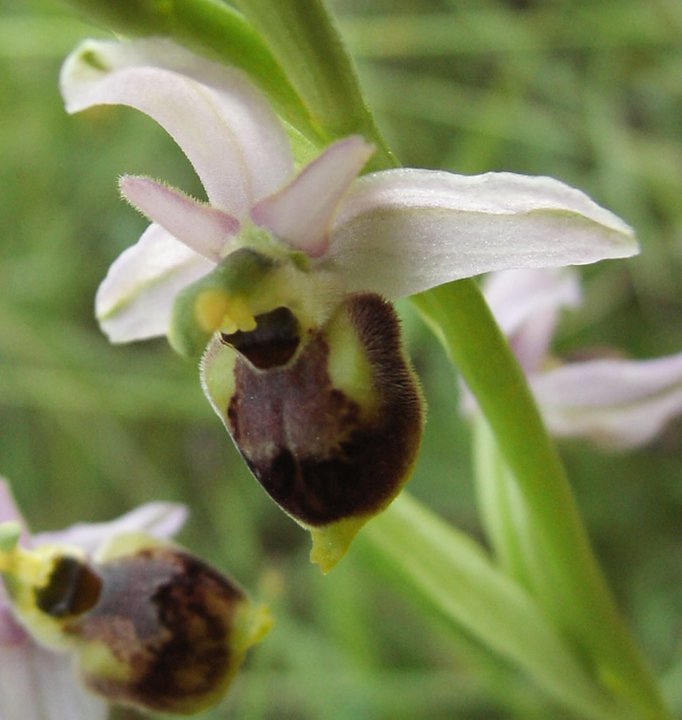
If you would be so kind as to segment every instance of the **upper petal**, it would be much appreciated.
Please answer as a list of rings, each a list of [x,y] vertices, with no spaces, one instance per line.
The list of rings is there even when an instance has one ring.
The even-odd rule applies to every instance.
[[[152,224],[143,234],[137,243],[123,252],[110,267],[107,275],[98,289],[95,302],[96,314],[102,328],[112,342],[127,342],[166,334],[169,326],[173,302],[178,292],[214,268],[215,264],[178,241],[159,225]]]
[[[60,78],[61,88],[68,112],[76,112],[98,104],[123,104],[136,108],[152,117],[171,135],[190,160],[203,184],[211,203],[238,216],[246,212],[253,202],[277,189],[292,174],[292,161],[286,134],[267,102],[240,71],[201,58],[166,40],[148,39],[129,42],[85,40],[65,61]]]
[[[526,267],[551,267],[588,263],[607,258],[631,256],[638,250],[631,228],[616,216],[596,204],[581,192],[551,178],[495,173],[468,177],[437,171],[403,169],[380,172],[360,178],[344,200],[332,231],[328,263],[346,277],[350,291],[372,290],[391,299],[423,291],[446,282],[495,270]]]
[[[682,353],[672,356],[644,361],[628,360],[599,360],[568,364],[531,378],[530,382],[550,431],[559,436],[585,436],[610,447],[623,448],[644,444],[653,438],[668,420],[682,412]]]
[[[129,533],[142,533],[158,539],[169,539],[181,529],[187,518],[188,512],[186,507],[182,504],[166,502],[150,502],[135,509],[112,521],[99,523],[79,523],[59,531],[41,533],[33,537],[33,546],[53,543],[73,545],[81,548],[90,555],[94,555],[101,546],[116,536]]]
[[[569,268],[507,270],[490,274],[484,281],[483,288],[486,299],[499,325],[507,337],[518,360],[527,373],[537,372],[548,352],[560,311],[563,307],[575,307],[581,300],[581,290],[577,273]]]
[[[334,143],[299,173],[294,180],[277,193],[261,200],[252,210],[251,216],[255,223],[268,228],[294,248],[304,251],[311,257],[319,257],[326,252],[329,240],[328,233],[339,202],[375,149],[358,136],[353,136]]]
[[[160,225],[171,235],[204,257],[216,263],[227,253],[230,238],[238,232],[240,225],[238,221],[226,212],[197,201],[176,190],[145,177],[123,176],[120,180],[119,184],[122,195],[134,206],[154,222]]]

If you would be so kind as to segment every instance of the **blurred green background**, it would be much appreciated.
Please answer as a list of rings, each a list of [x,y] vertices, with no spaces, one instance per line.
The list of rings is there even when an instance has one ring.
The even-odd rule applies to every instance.
[[[193,515],[180,541],[236,577],[271,608],[278,621],[267,642],[253,652],[225,702],[201,719],[370,720],[569,718],[522,677],[400,591],[361,537],[334,573],[324,579],[308,562],[309,538],[266,498],[248,473],[200,391],[196,368],[175,356],[163,340],[125,347],[109,346],[92,317],[93,295],[110,262],[139,236],[146,222],[118,199],[115,179],[122,172],[150,174],[198,195],[201,190],[182,154],[154,123],[133,111],[105,108],[70,118],[64,113],[56,84],[60,61],[80,38],[105,32],[91,27],[53,0],[2,0],[0,11],[0,473],[12,480],[14,491],[34,529],[58,528],[73,522],[106,520],[152,498],[188,502]],[[556,350],[566,353],[585,346],[615,345],[637,358],[682,351],[682,3],[678,0],[337,0],[332,3],[356,60],[370,101],[394,150],[405,164],[473,173],[494,169],[552,175],[582,188],[636,227],[644,250],[640,258],[585,268],[586,304],[563,322]],[[673,422],[656,442],[636,453],[609,456],[581,442],[561,445],[593,541],[627,618],[682,717],[682,422]],[[401,308],[410,350],[425,387],[430,409],[424,449],[410,490],[457,525],[480,537],[471,484],[467,428],[457,415],[457,380],[427,331],[404,303]],[[124,710],[117,718],[138,717]]]

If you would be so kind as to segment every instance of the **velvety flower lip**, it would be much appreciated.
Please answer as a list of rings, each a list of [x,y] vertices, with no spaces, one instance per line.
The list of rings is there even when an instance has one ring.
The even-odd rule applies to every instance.
[[[560,309],[574,306],[580,301],[580,288],[577,275],[568,269],[558,270],[522,270],[497,273],[486,278],[484,289],[487,300],[528,376],[529,383],[550,431],[560,437],[586,437],[606,447],[620,449],[640,446],[652,440],[672,418],[682,413],[682,353],[660,358],[642,360],[602,358],[559,364],[552,358],[550,348]]]
[[[577,190],[550,178],[494,173],[470,177],[439,171],[405,169],[379,172],[357,179],[372,149],[362,138],[352,137],[336,142],[296,175],[284,129],[265,100],[240,72],[211,62],[163,40],[151,39],[130,42],[86,41],[65,61],[60,82],[68,111],[76,112],[98,104],[125,104],[148,114],[170,133],[194,167],[206,191],[208,203],[195,200],[150,179],[124,177],[120,187],[125,197],[153,221],[148,231],[115,261],[98,292],[95,309],[101,325],[112,341],[125,342],[167,333],[174,299],[181,290],[209,272],[216,262],[247,242],[251,227],[264,228],[283,248],[304,253],[309,258],[311,271],[324,273],[348,293],[373,292],[392,300],[448,281],[499,269],[523,267],[553,267],[635,255],[638,247],[630,227]]]
[[[109,715],[109,705],[85,689],[74,673],[71,663],[65,654],[46,649],[34,641],[15,619],[10,607],[4,586],[0,581],[0,719],[7,720],[102,720]],[[8,483],[0,478],[0,523],[14,521],[22,526],[21,544],[30,547],[56,542],[79,547],[92,556],[113,537],[121,533],[144,532],[159,539],[167,538],[179,530],[185,520],[187,512],[183,505],[158,502],[144,505],[109,523],[75,525],[62,531],[31,535],[12,496]]]

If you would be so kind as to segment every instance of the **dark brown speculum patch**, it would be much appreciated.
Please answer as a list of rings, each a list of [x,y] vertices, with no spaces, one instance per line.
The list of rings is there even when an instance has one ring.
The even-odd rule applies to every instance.
[[[73,615],[78,615],[92,608],[98,601],[101,589],[101,580],[85,563],[78,559],[71,557],[65,556],[57,559],[46,585],[35,592],[36,604],[43,612],[56,618],[61,618]]]
[[[346,314],[352,328],[351,341],[362,349],[370,370],[372,412],[368,413],[342,388],[334,387],[329,370],[330,348],[324,328],[312,334],[291,364],[262,371],[243,358],[238,358],[235,367],[235,391],[226,410],[228,426],[237,446],[254,474],[273,499],[294,517],[311,526],[322,526],[346,517],[371,514],[384,506],[403,484],[415,458],[422,431],[422,410],[420,393],[401,347],[399,324],[392,306],[376,295],[360,294],[348,299],[337,312]]]
[[[231,334],[222,334],[221,338],[223,342],[233,347],[257,368],[262,369],[268,369],[284,365],[292,358],[300,342],[298,323],[291,310],[285,307],[280,307],[270,312],[256,317],[257,328],[250,332],[238,332]]]
[[[232,668],[231,636],[234,611],[244,599],[243,592],[218,573],[193,556],[173,548],[156,547],[144,550],[101,565],[102,591],[99,602],[90,612],[67,626],[66,631],[78,637],[81,642],[103,644],[128,671],[129,678],[93,674],[83,667],[85,680],[91,688],[113,701],[164,712],[186,712],[198,709],[204,699],[221,690]]]

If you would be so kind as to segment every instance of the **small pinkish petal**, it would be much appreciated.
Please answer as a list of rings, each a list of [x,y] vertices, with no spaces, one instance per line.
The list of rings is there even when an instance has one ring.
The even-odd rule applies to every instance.
[[[123,176],[120,180],[120,190],[125,199],[154,222],[161,226],[171,235],[199,254],[216,263],[226,254],[230,238],[239,231],[239,221],[227,213],[192,199],[180,192],[147,178],[130,176]]]
[[[654,360],[599,360],[568,364],[530,378],[531,386],[550,430],[554,434],[567,437],[587,437],[611,448],[626,448],[645,444],[659,432],[668,420],[682,413],[682,353]]]
[[[538,371],[549,350],[560,310],[565,307],[575,307],[581,300],[581,291],[578,274],[569,268],[508,270],[490,274],[484,281],[483,288],[486,299],[499,325],[507,337],[518,360],[528,374]]]
[[[60,531],[37,534],[32,541],[34,545],[55,543],[78,546],[90,555],[94,555],[99,547],[117,535],[139,532],[161,540],[170,538],[180,530],[187,519],[188,511],[184,505],[166,502],[152,502],[141,506],[112,521],[100,523],[80,523]]]
[[[171,236],[167,231],[154,223],[145,232],[137,243],[123,252],[110,267],[106,277],[98,289],[95,304],[96,314],[102,328],[112,342],[128,342],[167,334],[173,303],[177,293],[213,269],[216,265]]]
[[[437,171],[402,169],[375,173],[359,178],[342,202],[331,232],[329,252],[323,266],[347,278],[349,292],[372,291],[391,299],[416,293],[450,281],[497,270],[528,267],[554,267],[595,262],[601,259],[630,256],[639,251],[632,230],[624,222],[579,191],[551,178],[495,173],[468,177]]]
[[[352,136],[332,144],[325,152],[304,168],[295,179],[274,195],[264,198],[252,209],[251,216],[256,224],[266,227],[294,248],[305,252],[312,257],[318,257],[324,254],[328,245],[328,231],[341,199],[375,149],[358,136]]]
[[[127,42],[85,40],[65,61],[59,80],[68,112],[77,112],[99,104],[123,104],[144,112],[158,122],[174,139],[192,163],[212,204],[238,217],[246,213],[254,201],[272,192],[290,176],[293,166],[286,133],[267,102],[241,72],[197,56],[167,40],[148,39]]]

